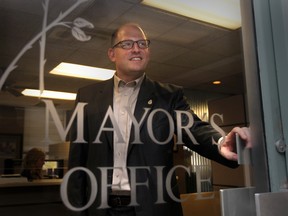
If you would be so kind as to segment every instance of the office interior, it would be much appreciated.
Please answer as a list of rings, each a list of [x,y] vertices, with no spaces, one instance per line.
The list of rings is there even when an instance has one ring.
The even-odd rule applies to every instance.
[[[236,126],[249,126],[251,122],[251,113],[249,117],[249,88],[247,92],[247,55],[242,36],[247,37],[242,26],[233,30],[142,4],[142,0],[129,0],[61,1],[57,0],[43,1],[34,0],[28,1],[0,1],[1,27],[0,42],[1,46],[0,57],[0,75],[3,85],[0,94],[0,215],[18,215],[24,211],[31,215],[69,215],[69,212],[63,204],[59,192],[60,185],[67,170],[69,146],[69,133],[63,141],[53,119],[46,120],[46,106],[41,97],[26,97],[21,93],[25,88],[54,90],[75,93],[79,88],[99,81],[95,80],[55,75],[48,73],[59,64],[65,62],[115,70],[107,56],[111,34],[121,23],[136,22],[142,26],[151,41],[151,60],[146,73],[151,78],[162,82],[175,84],[183,87],[189,103],[196,114],[205,121],[209,121],[213,113],[223,114],[223,119],[215,119],[216,122],[226,133]],[[186,200],[182,204],[184,216],[209,215],[213,216],[228,215],[223,212],[220,190],[227,189],[250,188],[260,184],[253,179],[255,174],[250,163],[245,163],[233,170],[206,159],[182,146],[175,146],[174,157],[175,164],[190,167],[192,175],[188,176],[183,170],[177,170],[178,184],[182,198]],[[32,147],[42,148],[45,153],[44,179],[30,182],[20,176],[22,160]],[[74,107],[74,100],[52,99],[62,125],[67,126]],[[243,8],[247,7],[252,10],[252,1],[239,4],[239,12],[243,14]],[[82,18],[83,26],[75,29],[76,18]],[[42,36],[43,26],[50,27]],[[49,139],[46,138],[47,126],[49,130]],[[221,81],[221,84],[213,84],[214,81]],[[199,200],[199,194],[205,198]],[[63,15],[62,21],[57,19]],[[79,34],[83,40],[79,41]],[[8,74],[7,68],[12,70]]]

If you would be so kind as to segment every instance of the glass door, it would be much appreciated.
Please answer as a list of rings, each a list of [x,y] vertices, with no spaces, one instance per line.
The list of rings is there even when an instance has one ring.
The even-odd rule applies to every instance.
[[[146,73],[151,79],[184,87],[185,93],[191,106],[203,120],[209,121],[209,105],[214,104],[215,110],[219,101],[228,104],[221,107],[220,114],[225,106],[228,117],[233,112],[230,119],[225,115],[221,127],[228,131],[234,126],[250,126],[254,145],[252,151],[251,164],[232,171],[216,165],[190,152],[177,147],[171,152],[175,157],[175,161],[190,168],[192,175],[187,177],[186,172],[176,173],[180,192],[184,197],[193,198],[193,206],[190,202],[182,203],[183,207],[199,213],[197,200],[202,203],[201,216],[205,210],[211,210],[206,203],[213,206],[215,215],[220,215],[220,205],[219,190],[226,188],[246,188],[248,198],[255,193],[274,192],[284,189],[287,178],[287,163],[285,143],[288,135],[288,107],[285,93],[287,92],[287,52],[288,24],[286,19],[288,10],[286,2],[278,0],[240,0],[241,8],[242,26],[232,30],[187,17],[183,14],[177,14],[148,6],[139,0],[114,0],[88,1],[84,0],[62,1],[57,0],[27,1],[0,1],[1,32],[0,45],[0,161],[0,201],[0,214],[18,215],[24,207],[38,214],[45,214],[47,209],[51,209],[50,215],[61,211],[68,215],[58,193],[62,178],[52,179],[47,169],[42,170],[45,178],[40,187],[52,186],[55,200],[44,200],[40,206],[36,195],[31,194],[32,200],[25,204],[21,197],[29,193],[27,189],[36,184],[27,181],[20,175],[24,158],[32,148],[37,147],[44,151],[46,160],[64,160],[60,168],[65,174],[67,170],[69,143],[67,139],[74,106],[74,99],[54,99],[43,101],[41,96],[32,97],[24,95],[23,89],[51,90],[75,94],[79,88],[101,81],[53,74],[52,70],[62,63],[78,64],[116,71],[114,67],[107,56],[107,49],[111,46],[110,37],[115,29],[125,22],[137,22],[145,29],[151,41],[151,60]],[[198,193],[206,192],[206,199],[199,199]],[[11,195],[14,190],[18,193],[10,199],[6,199],[6,194]],[[211,81],[222,81],[222,85],[212,85]],[[57,203],[58,209],[48,208],[52,203]],[[78,108],[79,114],[84,108],[83,104]],[[47,108],[52,119],[47,120]]]

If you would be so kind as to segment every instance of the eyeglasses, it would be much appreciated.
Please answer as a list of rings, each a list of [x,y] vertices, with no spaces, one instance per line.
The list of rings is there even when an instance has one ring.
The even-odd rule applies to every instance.
[[[137,44],[140,49],[145,49],[149,47],[150,41],[151,40],[140,40],[136,41],[130,40],[123,40],[125,41],[121,41],[114,45],[112,48],[119,47],[123,48],[121,49],[127,49],[125,50],[131,49],[134,45],[134,43],[138,43]]]

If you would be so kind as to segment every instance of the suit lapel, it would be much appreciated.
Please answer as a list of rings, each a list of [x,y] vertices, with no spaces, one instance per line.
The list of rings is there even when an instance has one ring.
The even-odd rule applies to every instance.
[[[153,83],[149,78],[145,77],[140,88],[140,89],[136,105],[134,113],[135,119],[139,122],[144,114],[145,110],[143,109],[148,108],[150,109],[146,115],[144,120],[145,122],[147,118],[153,107],[156,102],[157,99],[154,93],[154,87]],[[134,126],[132,125],[129,144],[128,151],[128,155],[130,151],[133,145],[134,144],[130,144],[133,142],[135,135],[135,133]],[[143,123],[140,127],[140,132],[142,128],[144,124]]]
[[[113,78],[111,79],[110,79],[101,83],[100,87],[96,93],[95,91],[96,95],[98,92],[99,96],[100,97],[93,97],[98,99],[96,100],[98,101],[94,101],[94,103],[98,104],[98,105],[100,112],[105,114],[107,111],[109,106],[111,106],[113,109],[113,96],[114,82]],[[107,140],[107,141],[113,150],[113,133],[104,131],[105,132],[103,132]],[[112,123],[109,121],[107,121],[106,127],[108,127],[112,128]],[[99,105],[100,102],[100,107]]]

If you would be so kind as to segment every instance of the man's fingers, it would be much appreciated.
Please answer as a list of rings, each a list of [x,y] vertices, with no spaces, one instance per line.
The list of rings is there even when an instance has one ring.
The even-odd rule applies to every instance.
[[[222,154],[226,159],[231,160],[237,161],[238,157],[236,153],[231,151],[226,147],[223,146],[221,149]]]
[[[247,148],[251,148],[252,146],[250,132],[249,128],[245,127],[239,128],[241,127],[237,127],[233,128],[232,132],[235,133],[237,133],[240,137],[243,141],[244,139]]]

